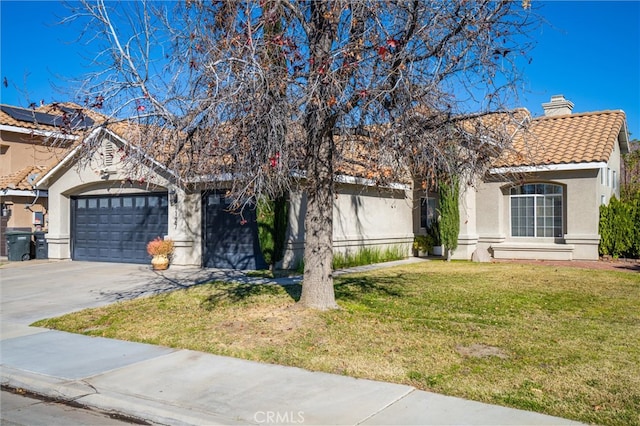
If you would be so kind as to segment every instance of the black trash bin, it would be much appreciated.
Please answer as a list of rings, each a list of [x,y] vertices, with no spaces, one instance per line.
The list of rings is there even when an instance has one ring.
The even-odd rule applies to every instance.
[[[35,245],[35,259],[48,259],[48,245],[46,240],[44,231],[37,231],[33,233],[34,237]]]
[[[8,258],[9,261],[21,261],[30,260],[31,258],[32,232],[16,231],[7,231],[6,235]]]

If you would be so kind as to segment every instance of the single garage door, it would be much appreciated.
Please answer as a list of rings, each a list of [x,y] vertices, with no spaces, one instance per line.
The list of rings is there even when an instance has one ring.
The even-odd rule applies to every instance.
[[[168,230],[168,199],[166,193],[152,193],[117,196],[88,196],[72,198],[72,259],[76,260],[131,263],[149,263],[150,258],[146,251],[146,244],[156,237],[166,235]]]
[[[226,198],[222,192],[208,192],[203,195],[203,266],[208,267],[247,270],[263,269],[267,267],[260,250],[255,209],[246,209],[242,216],[229,212],[230,201]]]

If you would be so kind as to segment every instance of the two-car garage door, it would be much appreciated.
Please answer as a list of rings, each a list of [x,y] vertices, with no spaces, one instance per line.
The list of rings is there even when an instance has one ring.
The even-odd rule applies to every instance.
[[[150,263],[150,258],[146,251],[146,246],[149,241],[159,236],[167,235],[168,227],[168,200],[167,193],[143,193],[113,196],[79,196],[71,198],[71,242],[72,260],[132,263]],[[203,197],[203,254],[202,265],[206,267],[244,269],[261,269],[266,267],[259,245],[255,210],[248,209],[243,217],[229,212],[229,202],[222,192],[206,192]]]
[[[114,196],[89,196],[75,197],[71,199],[72,221],[72,258],[75,260],[134,263],[148,263],[150,259],[146,251],[146,244],[156,237],[166,235],[168,230],[168,199],[166,193],[152,193],[150,194],[134,194]]]

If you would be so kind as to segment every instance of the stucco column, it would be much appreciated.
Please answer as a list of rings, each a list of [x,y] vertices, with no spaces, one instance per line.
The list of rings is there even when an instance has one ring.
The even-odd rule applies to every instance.
[[[70,201],[69,197],[63,195],[56,191],[50,191],[49,200],[48,227],[46,237],[48,248],[48,258],[53,259],[66,260],[71,258],[70,247]]]
[[[181,266],[200,266],[202,263],[201,236],[201,198],[200,193],[185,193],[181,188],[169,191],[168,234],[168,235],[174,242],[175,248],[171,263],[172,265]]]
[[[461,185],[459,201],[460,217],[460,230],[458,238],[458,248],[453,252],[452,259],[469,260],[476,249],[478,240],[476,224],[476,193],[475,188],[465,185]]]

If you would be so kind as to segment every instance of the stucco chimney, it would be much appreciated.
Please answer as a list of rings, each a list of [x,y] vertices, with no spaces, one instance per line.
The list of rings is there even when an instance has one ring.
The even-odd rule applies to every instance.
[[[545,114],[545,116],[553,116],[566,115],[571,114],[574,104],[570,101],[565,99],[564,95],[553,95],[550,102],[542,104]]]

